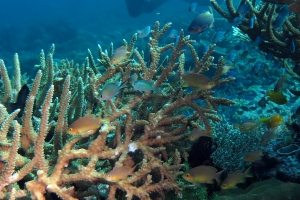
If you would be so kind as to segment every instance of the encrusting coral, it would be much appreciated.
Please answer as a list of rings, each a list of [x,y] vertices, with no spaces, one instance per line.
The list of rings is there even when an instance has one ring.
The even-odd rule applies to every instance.
[[[0,174],[0,199],[12,199],[29,196],[33,199],[46,199],[52,192],[62,199],[80,199],[91,196],[102,197],[109,199],[131,199],[135,197],[142,199],[151,199],[155,197],[164,197],[164,192],[172,190],[180,196],[181,190],[175,178],[183,172],[179,171],[183,166],[181,158],[187,159],[186,144],[188,140],[187,136],[192,128],[201,127],[207,131],[211,131],[211,122],[220,121],[217,115],[217,105],[223,105],[228,106],[235,103],[224,98],[213,97],[215,87],[233,81],[232,77],[220,79],[224,63],[221,57],[213,79],[215,86],[210,90],[184,92],[179,81],[177,84],[171,84],[166,80],[176,73],[181,79],[184,74],[185,46],[191,51],[195,65],[192,72],[202,74],[215,65],[211,56],[214,45],[200,60],[192,45],[194,41],[183,35],[181,30],[178,43],[159,46],[159,40],[170,27],[172,23],[166,24],[161,30],[157,21],[149,43],[150,51],[150,61],[146,62],[144,52],[134,48],[137,37],[136,33],[129,44],[124,39],[124,45],[127,50],[127,58],[114,66],[109,60],[113,52],[113,44],[108,52],[98,46],[99,60],[95,61],[91,52],[88,50],[88,56],[82,66],[76,65],[71,61],[63,60],[58,64],[53,62],[54,44],[46,57],[43,50],[40,55],[40,64],[36,66],[39,70],[33,83],[24,108],[19,109],[9,114],[4,106],[0,103]],[[136,73],[139,80],[151,82],[158,91],[141,93],[128,85],[114,98],[104,101],[97,99],[99,89],[106,83],[120,81],[124,82],[130,79],[132,73]],[[69,125],[81,117],[93,113],[105,119],[100,128],[94,131],[73,135],[67,133]],[[10,82],[4,62],[0,60],[0,69],[4,93],[2,97],[2,102],[12,102],[14,95],[13,90],[20,91],[21,82],[20,73],[15,73],[14,84]],[[114,182],[109,181],[107,174],[113,169],[123,169],[129,166],[133,171],[131,175]],[[182,113],[183,109],[192,108],[194,112],[186,118]],[[21,109],[25,110],[22,118],[16,117]],[[200,100],[206,104],[201,106],[194,100]],[[100,187],[105,189],[106,193],[101,193]],[[100,71],[99,66],[103,66],[105,70]],[[17,57],[15,67],[19,66]],[[20,182],[25,183],[25,187]]]

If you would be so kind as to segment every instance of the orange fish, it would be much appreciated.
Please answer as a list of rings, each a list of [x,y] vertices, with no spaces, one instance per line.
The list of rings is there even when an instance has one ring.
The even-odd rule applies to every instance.
[[[125,179],[130,175],[132,175],[136,166],[135,166],[132,168],[131,168],[127,166],[118,166],[120,167],[115,167],[110,171],[107,173],[106,180],[113,182],[117,182],[117,181]]]
[[[201,137],[212,137],[211,134],[213,132],[209,131],[206,131],[202,129],[198,128],[194,128],[191,133],[188,137],[190,141],[194,141]]]
[[[254,162],[262,159],[263,154],[261,150],[257,150],[255,151],[249,152],[244,156],[243,160],[246,162]]]
[[[102,124],[102,123],[107,121],[107,119],[102,119],[99,117],[94,116],[96,115],[88,115],[83,117],[82,117],[77,120],[70,125],[68,131],[69,134],[80,134],[85,133],[92,130],[94,131],[100,128]]]
[[[218,170],[215,168],[211,166],[206,166],[202,165],[191,169],[183,174],[182,177],[187,181],[192,183],[196,185],[198,185],[201,183],[213,184],[215,179],[218,184],[220,181],[220,176],[223,171],[217,172]]]
[[[221,188],[223,189],[227,189],[236,188],[236,186],[238,183],[242,183],[245,182],[245,178],[248,177],[252,177],[252,176],[250,172],[251,167],[249,167],[243,174],[242,170],[238,170],[233,172],[229,175],[228,176],[221,184]]]
[[[117,64],[121,62],[126,59],[128,55],[131,52],[128,52],[125,46],[120,46],[122,47],[117,48],[111,57],[110,60],[112,64]]]

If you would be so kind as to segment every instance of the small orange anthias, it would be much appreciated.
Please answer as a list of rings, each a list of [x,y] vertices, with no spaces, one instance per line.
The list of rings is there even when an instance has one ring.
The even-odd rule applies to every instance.
[[[210,130],[205,130],[198,128],[194,128],[191,132],[191,133],[188,138],[189,138],[190,141],[194,141],[201,137],[212,137],[212,131]]]
[[[107,122],[107,119],[103,119],[100,117],[96,117],[96,116],[92,114],[80,118],[74,122],[69,126],[68,133],[71,134],[81,134],[85,133],[89,131],[95,131],[100,128],[103,122]]]
[[[131,168],[128,166],[117,166],[119,167],[114,167],[112,170],[107,173],[106,180],[110,181],[111,182],[115,182],[126,179],[129,175],[133,175],[133,173],[135,169],[136,166],[135,166]]]
[[[220,183],[220,176],[223,171],[217,172],[219,171],[215,168],[211,166],[207,166],[201,165],[200,166],[193,168],[183,174],[182,177],[187,181],[193,183],[193,184],[198,185],[202,183],[212,184],[214,183],[214,179],[217,183]]]
[[[257,151],[252,151],[247,153],[243,158],[244,161],[247,162],[254,162],[260,160],[261,160],[263,155],[262,150],[255,150]]]
[[[244,173],[240,170],[237,170],[228,175],[228,176],[221,184],[221,188],[223,189],[227,189],[236,188],[236,185],[239,183],[243,183],[245,182],[245,178],[249,177],[253,177],[250,171],[251,167],[249,167]]]

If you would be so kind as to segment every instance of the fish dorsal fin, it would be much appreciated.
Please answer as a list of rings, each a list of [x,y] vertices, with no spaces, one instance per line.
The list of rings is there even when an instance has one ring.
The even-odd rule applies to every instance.
[[[130,166],[125,166],[127,165],[121,166],[120,167],[126,168],[124,169],[128,170],[128,175],[132,175],[137,165],[137,164],[131,168]]]
[[[209,168],[215,171],[216,173],[218,171],[215,167],[211,166],[206,166]]]
[[[210,14],[213,14],[213,10],[211,6],[209,6],[209,8],[208,12],[210,12]]]
[[[85,116],[96,117],[95,114],[89,114]]]

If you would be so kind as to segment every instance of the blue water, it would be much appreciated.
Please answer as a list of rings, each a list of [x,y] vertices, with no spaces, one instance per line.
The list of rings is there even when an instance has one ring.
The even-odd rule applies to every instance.
[[[0,25],[0,57],[5,59],[6,63],[12,63],[10,58],[14,53],[18,52],[19,56],[23,63],[27,60],[29,65],[35,63],[29,61],[38,55],[41,49],[48,49],[52,43],[56,43],[56,58],[62,58],[67,57],[71,59],[77,58],[83,60],[86,55],[86,49],[95,50],[99,42],[105,49],[112,42],[117,46],[122,44],[122,39],[129,40],[136,31],[147,25],[153,26],[154,22],[158,20],[162,22],[177,21],[181,17],[186,14],[189,4],[180,0],[174,0],[167,2],[152,13],[148,14],[143,14],[137,18],[133,18],[129,16],[126,8],[125,1],[117,0],[104,1],[102,0],[92,0],[86,1],[82,0],[74,1],[70,0],[60,1],[43,1],[33,0],[29,1],[15,0],[10,1],[0,1],[1,10],[0,15],[1,22]],[[78,57],[78,52],[84,52],[79,58]],[[33,54],[30,57],[26,54]]]

